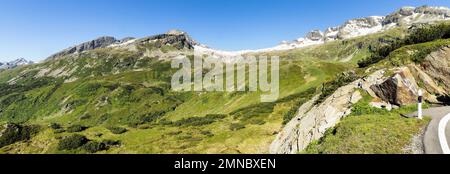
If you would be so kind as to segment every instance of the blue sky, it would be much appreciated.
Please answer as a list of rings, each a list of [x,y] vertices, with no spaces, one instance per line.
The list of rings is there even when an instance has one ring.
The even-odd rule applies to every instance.
[[[349,19],[374,15],[385,15],[403,6],[437,5],[450,7],[450,0],[404,0],[400,1],[384,0],[315,0],[311,1],[291,0],[0,0],[0,62],[6,61],[22,57],[33,60],[42,60],[51,54],[78,43],[106,35],[120,38],[129,36],[136,37],[142,37],[165,32],[171,29],[180,29],[189,33],[194,39],[211,47],[226,50],[253,49],[271,47],[283,40],[292,40],[302,36],[307,32],[313,29],[325,29],[326,27],[338,25]]]

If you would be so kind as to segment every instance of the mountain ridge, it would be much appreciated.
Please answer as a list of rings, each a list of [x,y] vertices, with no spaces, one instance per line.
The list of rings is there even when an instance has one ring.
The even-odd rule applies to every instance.
[[[110,36],[105,36],[70,47],[54,54],[48,57],[47,60],[66,55],[76,53],[80,53],[84,51],[98,48],[113,47],[121,47],[137,43],[147,42],[158,39],[163,39],[172,36],[176,36],[162,42],[162,44],[174,44],[174,42],[182,42],[180,48],[194,49],[202,53],[211,54],[228,57],[231,56],[237,56],[249,53],[270,52],[275,51],[295,49],[315,45],[321,44],[332,41],[348,39],[384,31],[401,26],[409,26],[420,23],[446,20],[450,20],[450,9],[446,7],[423,6],[417,7],[411,7],[407,6],[399,9],[385,16],[371,16],[360,18],[356,18],[348,20],[341,25],[333,27],[329,27],[323,31],[318,29],[313,30],[305,34],[305,36],[291,41],[282,41],[280,44],[273,47],[251,50],[247,49],[235,51],[228,51],[212,48],[198,42],[191,38],[187,33],[180,30],[171,30],[162,34],[157,34],[141,38],[126,37],[120,40]]]
[[[24,58],[19,58],[17,59],[12,61],[6,62],[0,62],[0,70],[3,69],[10,69],[14,68],[18,66],[25,65],[33,64],[35,62],[27,60]]]

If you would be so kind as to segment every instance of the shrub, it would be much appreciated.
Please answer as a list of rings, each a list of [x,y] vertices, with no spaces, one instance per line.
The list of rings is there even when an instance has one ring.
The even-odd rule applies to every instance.
[[[106,129],[110,130],[113,134],[122,134],[128,131],[126,128],[111,126]]]
[[[256,125],[264,125],[266,122],[264,120],[260,119],[255,119],[250,122],[250,123]]]
[[[445,39],[450,38],[450,24],[439,24],[437,25],[427,25],[413,29],[405,39],[401,40],[397,40],[391,43],[372,50],[372,55],[367,58],[363,59],[358,62],[358,67],[363,68],[376,63],[386,58],[391,52],[404,46],[428,42],[440,39]],[[431,51],[425,51],[421,54],[429,54]],[[417,55],[419,58],[419,60],[425,56],[423,55]],[[417,58],[412,59],[418,59]],[[413,60],[416,61],[418,60]]]
[[[1,147],[12,144],[19,141],[29,140],[30,138],[38,133],[40,129],[40,127],[35,125],[22,125],[10,123],[9,123],[4,126],[4,128],[0,135],[0,147]]]
[[[56,129],[55,128],[54,133],[58,134],[59,133],[67,132],[63,129]]]
[[[73,133],[76,132],[80,132],[86,130],[88,127],[80,125],[73,125],[67,128],[67,132]]]
[[[78,118],[81,120],[86,120],[91,118],[91,115],[89,114],[86,114],[82,115]]]
[[[185,125],[183,126],[200,126],[207,125],[213,123],[217,120],[222,119],[226,117],[226,115],[218,114],[209,114],[204,117],[194,117],[186,118],[173,122],[169,123],[172,125],[179,126]]]
[[[201,131],[201,134],[206,136],[209,137],[215,136],[214,135],[212,132],[208,131]]]
[[[242,129],[246,128],[244,127],[246,126],[240,123],[232,123],[230,126],[230,130],[235,131]]]
[[[339,74],[332,80],[323,84],[322,87],[322,92],[315,104],[321,103],[329,96],[334,93],[337,89],[354,81],[359,78],[355,72],[351,71],[347,72],[344,72],[340,74]]]
[[[58,150],[69,150],[76,149],[82,146],[88,142],[89,140],[84,136],[78,134],[74,134],[66,137],[59,141],[58,146]]]
[[[90,141],[88,142],[82,146],[83,149],[90,153],[93,153],[104,150],[107,150],[107,146],[103,143],[101,143],[93,141]]]
[[[156,112],[148,113],[148,114],[141,116],[141,120],[143,123],[147,123],[152,122],[163,116],[165,116],[163,115],[167,112],[163,111],[158,111]]]
[[[101,84],[97,83],[89,83],[82,85],[78,90],[78,95],[83,96],[88,96],[92,95],[96,93],[98,89],[102,87]]]
[[[60,124],[56,123],[50,123],[49,128],[56,130],[61,129],[62,129],[62,126]]]
[[[118,146],[122,143],[118,140],[103,140],[104,141],[100,142],[104,144],[108,147],[114,146]]]

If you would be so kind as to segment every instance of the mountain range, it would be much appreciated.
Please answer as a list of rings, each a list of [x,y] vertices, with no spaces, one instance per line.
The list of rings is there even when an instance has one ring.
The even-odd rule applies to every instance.
[[[388,30],[396,27],[405,26],[412,26],[439,21],[450,20],[450,9],[446,7],[440,7],[423,6],[419,7],[403,7],[396,11],[386,16],[372,16],[361,18],[352,19],[339,26],[327,28],[325,31],[317,30],[313,30],[304,36],[292,41],[282,41],[279,45],[269,48],[253,50],[229,51],[225,51],[211,48],[206,45],[196,42],[185,32],[178,30],[172,30],[166,33],[139,39],[132,37],[127,37],[120,40],[110,36],[104,36],[66,49],[50,56],[47,59],[57,58],[66,55],[95,49],[99,48],[129,45],[137,41],[156,39],[169,35],[178,35],[184,37],[180,39],[186,39],[186,44],[200,52],[224,56],[233,56],[251,53],[278,51],[300,48],[324,43],[337,40],[343,40],[376,33]],[[6,63],[0,63],[0,69],[11,68],[17,67],[13,62],[18,61],[18,65],[34,63],[31,61],[27,61],[22,58],[17,60]],[[170,40],[173,42],[178,40]]]

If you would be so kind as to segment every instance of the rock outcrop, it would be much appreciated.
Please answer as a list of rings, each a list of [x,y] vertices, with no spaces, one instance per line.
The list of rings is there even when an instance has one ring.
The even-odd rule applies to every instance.
[[[102,37],[100,37],[96,39],[68,48],[49,57],[46,59],[52,59],[76,53],[80,53],[84,51],[91,50],[99,48],[104,48],[120,41],[116,39],[117,38],[106,36]]]
[[[449,9],[445,7],[438,7],[422,6],[417,8],[413,7],[404,7],[400,9],[395,12],[390,14],[384,19],[383,24],[385,25],[394,24],[398,24],[409,25],[415,23],[431,22],[432,21],[442,20],[446,19],[450,17],[450,9]]]
[[[165,45],[173,46],[178,49],[193,49],[197,43],[186,33],[178,30],[172,30],[164,34],[160,34],[142,38],[140,39],[136,39],[132,37],[127,37],[123,39],[119,40],[113,37],[106,36],[102,37],[86,42],[80,44],[66,49],[55,54],[54,54],[46,59],[49,60],[62,57],[68,55],[74,54],[81,53],[85,51],[93,50],[98,48],[115,47],[128,47],[133,44],[133,49],[136,45],[140,45],[150,43],[154,44],[155,47],[159,48]]]
[[[420,65],[421,69],[432,78],[436,81],[440,83],[439,84],[444,90],[445,91],[450,91],[450,45],[445,47],[444,47],[439,50],[432,53],[425,58]]]
[[[318,97],[317,96],[300,107],[297,114],[283,129],[272,143],[269,150],[270,153],[281,154],[289,154],[296,153],[305,149],[312,141],[320,139],[324,135],[326,130],[333,127],[344,117],[351,113],[352,105],[358,102],[362,97],[358,90],[358,84],[362,82],[362,88],[366,90],[370,90],[369,87],[377,83],[381,79],[383,78],[383,71],[380,70],[365,78],[365,80],[360,79],[338,89],[330,96],[325,99],[325,101],[317,105],[314,104]]]
[[[376,84],[370,87],[372,91],[376,94],[376,96],[383,100],[395,105],[407,105],[417,103],[417,97],[418,87],[414,77],[410,71],[408,67],[403,67],[396,72],[392,77],[387,78],[384,82],[380,84]]]
[[[140,39],[136,42],[141,43],[148,43],[152,42],[156,44],[155,46],[157,47],[161,47],[163,45],[169,45],[173,46],[178,49],[193,49],[195,44],[196,45],[197,45],[197,41],[196,43],[186,32],[184,32],[177,30],[172,30],[164,34],[162,34],[156,35]]]

